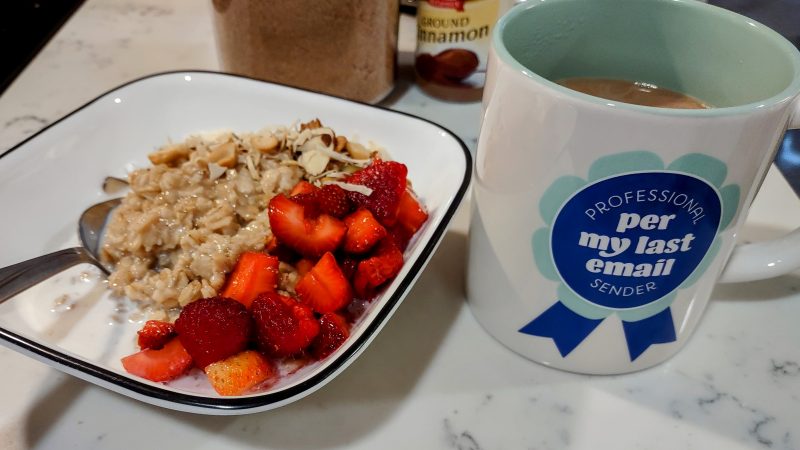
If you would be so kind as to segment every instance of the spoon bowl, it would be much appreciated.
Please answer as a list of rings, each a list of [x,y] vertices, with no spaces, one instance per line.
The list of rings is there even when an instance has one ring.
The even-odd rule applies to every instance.
[[[99,256],[99,252],[104,228],[113,209],[121,203],[121,197],[96,204],[88,208],[81,214],[78,224],[78,230],[81,246],[61,250],[2,268],[0,268],[0,304],[21,292],[75,265],[83,263],[93,264],[107,275],[111,272],[111,268],[103,264]]]

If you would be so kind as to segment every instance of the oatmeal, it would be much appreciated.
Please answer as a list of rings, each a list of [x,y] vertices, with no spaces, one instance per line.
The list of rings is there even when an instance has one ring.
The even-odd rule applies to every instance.
[[[115,293],[139,301],[168,307],[182,306],[201,298],[217,295],[238,258],[244,251],[261,251],[272,234],[265,210],[270,199],[279,193],[286,192],[304,178],[317,184],[333,183],[369,162],[369,157],[377,149],[367,149],[322,126],[317,120],[299,127],[267,129],[255,133],[237,134],[231,132],[191,136],[182,142],[167,144],[148,156],[153,166],[135,171],[129,175],[130,191],[115,211],[107,228],[102,253],[103,260],[115,266],[108,283]],[[291,291],[295,278],[287,271],[281,279]]]

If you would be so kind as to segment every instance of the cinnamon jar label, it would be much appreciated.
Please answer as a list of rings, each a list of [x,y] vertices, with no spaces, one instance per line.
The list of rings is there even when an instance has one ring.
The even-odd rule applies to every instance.
[[[418,75],[426,81],[446,86],[470,88],[481,88],[485,80],[486,63],[492,30],[499,14],[499,0],[429,0],[420,2],[417,13],[418,23],[417,47],[415,64]]]

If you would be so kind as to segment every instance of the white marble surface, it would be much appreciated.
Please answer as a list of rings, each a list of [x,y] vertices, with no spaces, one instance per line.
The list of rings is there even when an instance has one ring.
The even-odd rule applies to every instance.
[[[796,274],[769,281],[719,287],[695,336],[678,356],[658,367],[629,376],[589,377],[559,372],[528,362],[489,338],[472,317],[463,299],[463,271],[468,204],[464,206],[424,274],[388,325],[361,358],[329,385],[307,398],[275,411],[243,417],[205,417],[173,412],[142,404],[70,377],[8,350],[0,349],[0,399],[0,448],[86,449],[97,448],[277,448],[300,449],[324,448],[561,449],[689,449],[800,448],[800,293],[800,275]],[[147,73],[175,69],[215,69],[216,59],[207,5],[196,0],[88,0],[0,99],[0,152],[105,90]],[[777,172],[771,171],[755,204],[741,239],[759,239],[779,235],[800,224],[800,203]],[[425,96],[409,83],[407,69],[396,93],[385,102],[390,107],[424,116],[451,128],[473,148],[479,117],[479,105],[443,104]]]

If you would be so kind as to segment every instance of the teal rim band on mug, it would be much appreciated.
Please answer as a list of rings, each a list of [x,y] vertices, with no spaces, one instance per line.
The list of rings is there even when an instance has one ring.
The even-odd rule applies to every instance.
[[[501,18],[493,33],[493,48],[499,58],[525,75],[545,84],[563,94],[601,105],[660,115],[709,117],[745,113],[789,101],[800,92],[800,52],[788,41],[768,27],[738,14],[693,0],[596,0],[591,2],[571,0],[531,0],[513,9]],[[573,91],[552,81],[571,77],[595,77],[647,82],[700,99],[713,107],[699,110],[658,108],[615,102]],[[536,13],[547,8],[547,14]],[[719,53],[720,48],[730,49]]]

